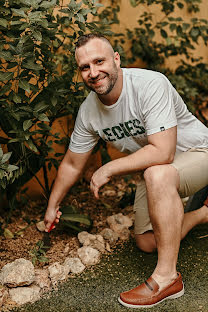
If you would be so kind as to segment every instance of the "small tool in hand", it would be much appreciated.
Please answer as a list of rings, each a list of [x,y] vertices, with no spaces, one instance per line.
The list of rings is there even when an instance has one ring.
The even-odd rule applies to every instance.
[[[48,231],[49,232],[44,232],[43,240],[44,246],[49,248],[51,247],[50,234],[49,234],[53,228],[54,224],[54,222],[53,222],[50,227]]]

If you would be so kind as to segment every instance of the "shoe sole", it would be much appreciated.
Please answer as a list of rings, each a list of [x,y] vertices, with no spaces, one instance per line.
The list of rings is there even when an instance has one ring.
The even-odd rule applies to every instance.
[[[175,299],[180,297],[184,295],[184,283],[183,285],[183,289],[179,292],[175,294],[171,295],[167,297],[166,297],[158,302],[150,305],[135,305],[129,304],[125,302],[122,301],[120,297],[118,299],[119,303],[126,307],[133,308],[138,308],[136,309],[143,308],[150,308],[155,306],[166,300],[171,299]]]

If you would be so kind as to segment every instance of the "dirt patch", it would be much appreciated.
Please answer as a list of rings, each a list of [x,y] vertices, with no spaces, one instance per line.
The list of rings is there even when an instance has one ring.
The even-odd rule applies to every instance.
[[[70,193],[63,202],[63,206],[71,204],[75,206],[79,213],[87,215],[92,219],[92,226],[89,231],[96,234],[106,227],[106,220],[107,216],[120,212],[128,215],[132,210],[132,203],[134,187],[141,178],[137,175],[132,176],[118,177],[113,178],[111,182],[103,187],[100,192],[100,199],[96,200],[89,190],[89,183],[83,180],[71,189]],[[34,250],[37,250],[37,243],[43,240],[44,233],[37,230],[36,223],[43,219],[47,203],[45,199],[35,201],[28,199],[27,205],[17,207],[14,211],[10,222],[6,228],[15,236],[12,238],[6,238],[2,233],[0,236],[0,269],[6,264],[20,258],[24,258],[30,260],[34,257]],[[50,234],[51,248],[45,252],[48,260],[41,263],[39,256],[35,256],[36,260],[36,267],[44,267],[57,261],[62,262],[71,252],[79,247],[79,243],[77,237],[77,233],[69,228],[64,227],[62,221]],[[3,229],[5,226],[4,221],[6,218],[6,214],[4,211],[0,221],[3,222]]]

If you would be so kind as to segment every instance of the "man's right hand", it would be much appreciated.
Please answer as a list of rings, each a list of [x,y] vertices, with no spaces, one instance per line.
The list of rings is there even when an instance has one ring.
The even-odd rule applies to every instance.
[[[57,209],[53,209],[47,208],[47,210],[45,214],[44,220],[45,226],[45,230],[47,233],[50,229],[53,223],[55,224],[59,223],[60,215],[61,217],[62,213],[63,212],[59,211],[59,206]],[[51,230],[55,228],[55,225],[54,225]]]

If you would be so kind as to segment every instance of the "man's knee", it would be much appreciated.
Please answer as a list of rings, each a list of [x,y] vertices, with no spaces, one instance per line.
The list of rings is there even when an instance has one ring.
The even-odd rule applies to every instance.
[[[143,251],[149,253],[151,253],[155,251],[156,249],[156,244],[154,236],[154,233],[152,231],[148,231],[143,234],[135,234],[135,238],[137,247]]]
[[[171,165],[167,165],[160,165],[152,166],[146,169],[144,173],[144,177],[146,185],[147,186],[156,186],[158,187],[162,185],[169,185],[173,184],[179,186],[179,175],[177,170]]]

